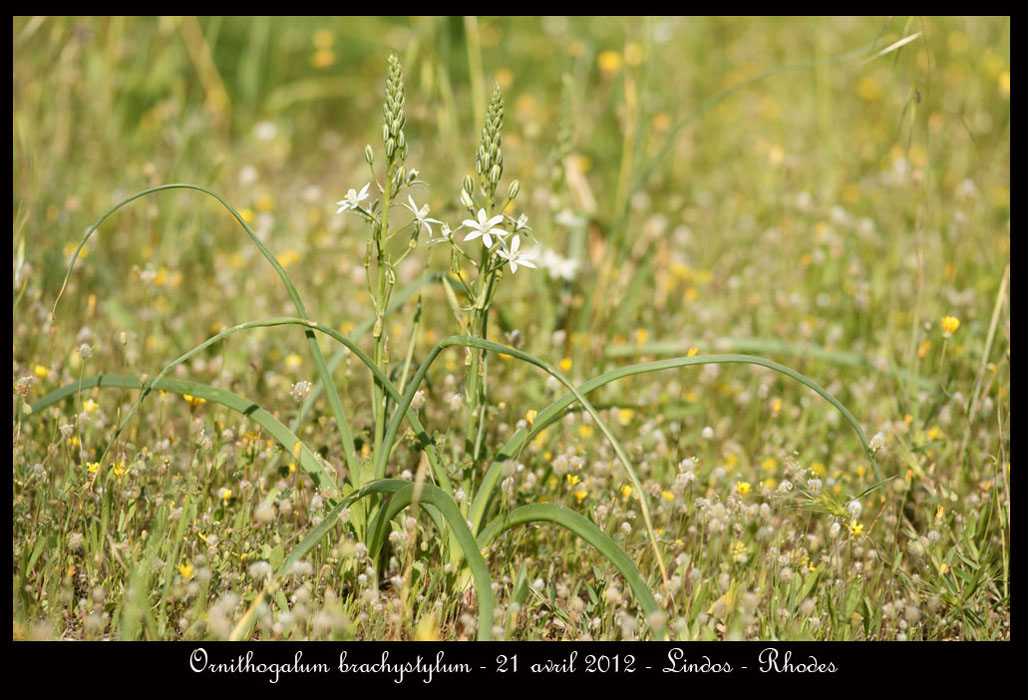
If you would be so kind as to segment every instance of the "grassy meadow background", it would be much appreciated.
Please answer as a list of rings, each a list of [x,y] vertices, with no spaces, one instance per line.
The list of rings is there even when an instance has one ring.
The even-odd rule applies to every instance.
[[[788,376],[746,364],[705,364],[631,376],[603,386],[588,397],[633,460],[643,487],[640,495],[590,414],[574,409],[534,437],[505,468],[490,513],[541,502],[563,506],[595,523],[637,566],[661,612],[647,612],[618,570],[585,541],[548,522],[510,529],[483,548],[494,596],[493,639],[675,639],[992,640],[1009,638],[1010,22],[1005,18],[618,19],[614,18],[33,18],[13,18],[13,421],[13,635],[19,639],[224,639],[241,625],[253,639],[473,639],[480,636],[480,595],[436,520],[409,510],[394,517],[378,561],[342,519],[288,570],[265,603],[259,601],[269,575],[335,506],[266,430],[224,405],[168,391],[149,395],[104,460],[105,448],[139,391],[115,386],[82,391],[37,411],[30,407],[51,391],[101,373],[155,377],[167,363],[229,326],[297,312],[276,273],[225,209],[200,192],[175,190],[142,197],[110,217],[85,244],[53,318],[69,261],[87,229],[115,204],[143,189],[190,182],[214,190],[235,208],[292,279],[310,317],[371,352],[372,309],[365,274],[366,227],[335,204],[369,180],[365,143],[383,163],[382,114],[389,52],[396,52],[405,73],[407,162],[427,184],[412,195],[454,229],[467,216],[458,202],[495,84],[504,95],[502,192],[517,178],[538,267],[503,275],[488,336],[556,366],[576,385],[621,366],[682,356],[743,352],[799,370],[842,402],[864,428],[886,483],[867,493],[877,481],[862,442],[833,406]],[[244,395],[286,424],[297,419],[296,384],[319,376],[297,327],[249,329],[203,350],[168,374]],[[396,269],[398,306],[387,318],[389,375],[397,383],[409,351],[415,367],[441,338],[461,333],[439,275],[448,274],[450,255],[422,242]],[[484,447],[489,455],[566,390],[528,363],[490,357]],[[421,420],[449,463],[462,461],[465,351],[446,350],[425,377]],[[368,459],[373,422],[368,371],[349,353],[333,374],[361,459]],[[341,484],[347,469],[332,413],[323,395],[304,416],[297,434]],[[413,480],[421,467],[415,437],[401,434],[387,476]],[[639,497],[648,503],[661,560],[647,534]],[[317,339],[326,358],[339,346],[324,335]],[[454,497],[465,518],[473,493]]]

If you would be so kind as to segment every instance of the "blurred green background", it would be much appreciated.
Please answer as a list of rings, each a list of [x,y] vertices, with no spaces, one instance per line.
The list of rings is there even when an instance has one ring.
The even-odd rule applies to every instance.
[[[334,202],[369,179],[362,155],[365,142],[381,153],[380,126],[387,53],[397,51],[406,72],[409,164],[422,172],[432,213],[456,225],[459,182],[472,167],[486,96],[499,83],[506,97],[504,182],[522,180],[520,202],[542,244],[580,261],[579,285],[544,288],[534,279],[515,280],[507,293],[514,312],[539,309],[520,325],[537,339],[558,328],[582,332],[601,325],[623,339],[645,326],[649,337],[790,337],[849,347],[903,365],[909,358],[911,309],[921,293],[926,321],[948,312],[984,326],[1009,250],[1009,20],[1002,18],[190,18],[34,18],[13,19],[13,245],[30,265],[26,295],[49,307],[79,236],[114,202],[147,186],[186,181],[211,187],[243,211],[291,271],[314,316],[338,323],[363,318],[363,228],[334,214]],[[286,297],[228,217],[196,194],[167,194],[126,210],[106,225],[73,276],[71,289],[97,294],[110,322],[138,330],[134,314],[151,312],[172,338],[181,331],[183,309],[204,316],[178,344],[187,348],[212,326],[290,308]],[[147,268],[159,275],[155,293],[137,304],[125,286]],[[402,273],[409,280],[426,264],[445,270],[445,255],[422,246]],[[564,209],[591,222],[577,235],[555,221]],[[89,316],[88,295],[71,293],[67,309]],[[219,305],[191,305],[176,286],[186,279],[191,292]],[[608,295],[602,312],[585,292],[598,283]],[[608,286],[612,259],[629,272]],[[916,34],[909,44],[874,58],[897,40]],[[554,175],[560,159],[569,164],[566,184]]]

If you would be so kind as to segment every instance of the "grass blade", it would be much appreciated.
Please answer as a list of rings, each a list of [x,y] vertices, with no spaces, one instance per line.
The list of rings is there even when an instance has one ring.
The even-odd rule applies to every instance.
[[[525,352],[483,339],[461,336],[449,336],[436,344],[419,367],[401,401],[391,418],[385,436],[385,444],[390,444],[395,438],[404,415],[408,410],[415,392],[423,380],[431,364],[445,348],[455,346],[476,348],[513,357],[542,369],[555,378],[571,391],[575,398],[592,417],[614,450],[633,483],[639,501],[651,544],[660,568],[665,587],[668,579],[665,565],[659,549],[649,513],[645,492],[626,451],[591,404],[556,367]],[[385,469],[385,455],[383,450],[376,465],[376,478],[383,478]]]
[[[467,560],[473,576],[479,606],[478,641],[488,641],[492,640],[493,613],[495,606],[488,566],[476,541],[452,497],[441,489],[431,484],[424,484],[419,495],[419,502],[435,507],[446,520]],[[275,589],[278,580],[292,565],[316,546],[335,526],[341,512],[360,499],[373,494],[392,494],[391,502],[395,499],[400,506],[396,511],[409,504],[413,496],[415,486],[412,482],[391,479],[368,482],[359,492],[343,499],[326,516],[297,546],[292,549],[262,593],[264,597]],[[257,607],[255,603],[237,626],[232,636],[232,640],[238,640],[246,635]]]
[[[580,514],[563,507],[552,504],[532,504],[517,508],[491,521],[478,536],[479,545],[484,549],[491,545],[502,533],[518,525],[541,521],[555,523],[570,531],[593,546],[619,570],[635,594],[644,612],[647,616],[660,611],[655,598],[630,557],[618,546],[616,542],[589,520]]]
[[[139,198],[159,192],[178,189],[193,190],[209,195],[225,207],[244,229],[248,236],[264,257],[273,267],[289,293],[300,318],[308,319],[305,307],[294,285],[277,259],[266,247],[240,214],[221,196],[209,189],[193,184],[178,183],[163,185],[141,191],[115,205],[87,230],[72,256],[65,277],[51,313],[51,321],[56,324],[56,312],[69,280],[76,261],[85,244],[104,221],[121,208]],[[329,402],[339,429],[345,456],[351,473],[357,474],[359,464],[353,439],[336,388],[332,382],[330,373],[313,332],[307,331],[307,339],[323,385],[327,388]]]
[[[325,471],[314,453],[288,428],[267,411],[251,400],[228,391],[197,382],[175,379],[160,379],[146,382],[146,390],[155,389],[176,394],[187,394],[225,406],[249,418],[266,430],[281,444],[286,451],[291,453],[297,443],[301,442],[300,465],[308,473],[318,488],[333,491],[337,489],[335,482]],[[108,374],[89,377],[68,384],[53,391],[32,404],[33,416],[60,401],[81,391],[94,388],[143,389],[143,384],[138,376]]]

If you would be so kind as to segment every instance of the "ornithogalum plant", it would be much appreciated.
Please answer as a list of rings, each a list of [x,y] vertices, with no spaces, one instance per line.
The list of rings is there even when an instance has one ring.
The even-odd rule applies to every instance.
[[[450,565],[449,585],[457,592],[473,581],[479,609],[478,638],[494,637],[492,580],[483,552],[507,529],[542,520],[561,525],[599,550],[625,578],[655,636],[665,635],[665,614],[632,557],[587,517],[557,504],[537,503],[510,508],[495,498],[505,471],[513,467],[523,448],[572,409],[585,411],[610,445],[633,488],[624,490],[639,502],[654,557],[666,587],[667,575],[661,548],[649,514],[648,495],[625,448],[586,396],[599,388],[629,376],[707,364],[744,363],[772,369],[808,386],[841,412],[858,436],[877,475],[874,454],[858,422],[842,404],[810,379],[776,362],[748,355],[687,356],[620,367],[575,386],[557,367],[520,349],[489,340],[489,319],[503,278],[535,265],[526,245],[533,234],[526,217],[513,209],[521,186],[516,179],[503,188],[503,97],[498,86],[489,100],[472,174],[465,176],[457,201],[463,211],[456,226],[432,217],[420,173],[407,163],[405,92],[402,68],[398,57],[390,55],[382,127],[381,161],[376,162],[376,149],[368,145],[364,152],[371,179],[349,190],[337,203],[339,215],[356,216],[366,224],[368,233],[364,263],[372,308],[369,320],[347,336],[333,329],[339,325],[312,320],[282,264],[231,205],[210,189],[190,184],[169,184],[145,190],[116,205],[88,230],[74,255],[54,307],[53,318],[81,248],[110,214],[140,197],[171,189],[195,190],[216,198],[234,217],[283,282],[296,308],[296,316],[249,321],[224,330],[172,361],[153,376],[104,375],[84,378],[46,395],[30,407],[34,414],[85,389],[104,387],[139,390],[138,397],[118,425],[99,461],[98,475],[106,468],[110,452],[141,404],[155,389],[224,405],[262,426],[310,477],[331,508],[290,551],[278,558],[232,635],[235,639],[249,637],[259,604],[275,597],[290,567],[323,540],[348,530],[362,543],[372,562],[379,561],[395,519],[407,508],[424,510],[431,520],[441,553]],[[320,376],[316,386],[294,386],[294,398],[305,403],[290,427],[254,402],[223,389],[168,376],[172,369],[232,334],[256,328],[289,325],[303,331]],[[500,354],[525,363],[554,378],[567,392],[537,412],[502,445],[488,444],[489,356]],[[458,320],[458,333],[439,340],[415,367],[413,331],[399,373],[392,371],[387,317],[430,283],[439,282]],[[434,361],[449,348],[460,348],[466,363],[463,387],[450,406],[463,412],[463,440],[448,439],[446,455],[419,415],[425,399],[421,388]],[[373,428],[368,451],[359,449],[331,373],[348,351],[369,369]],[[324,392],[337,429],[346,468],[343,482],[339,484],[316,451],[299,438],[300,423]],[[398,266],[423,241],[450,249],[447,270],[427,270],[416,281],[396,292]],[[420,458],[421,468],[410,478],[400,478],[393,458],[404,443]],[[343,347],[329,362],[321,355],[316,335],[325,335]],[[370,330],[373,346],[370,356],[354,341]],[[419,308],[408,321],[414,332],[422,321]],[[268,490],[267,502],[275,500],[275,489]]]

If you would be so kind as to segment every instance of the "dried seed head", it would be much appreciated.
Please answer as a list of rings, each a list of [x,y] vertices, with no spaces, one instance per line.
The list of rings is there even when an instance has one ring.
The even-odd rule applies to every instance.
[[[294,400],[298,403],[302,403],[308,396],[312,388],[311,382],[301,381],[293,385],[291,389],[291,394]]]

